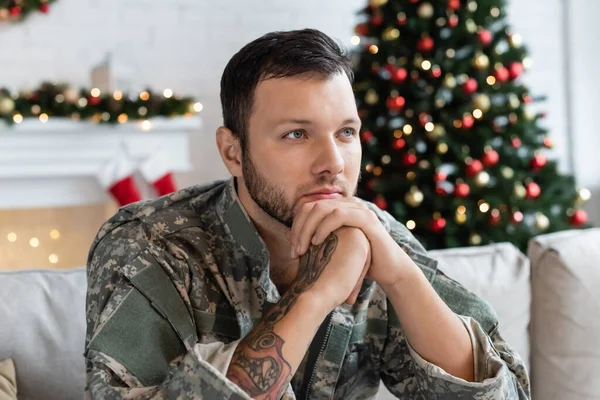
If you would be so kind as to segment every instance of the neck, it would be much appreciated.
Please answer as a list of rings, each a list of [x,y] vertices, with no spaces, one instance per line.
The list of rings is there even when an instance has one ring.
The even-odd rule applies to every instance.
[[[271,278],[278,288],[281,294],[291,284],[297,275],[298,267],[298,259],[291,259],[291,245],[288,239],[288,234],[290,229],[264,212],[254,201],[249,194],[244,184],[238,180],[237,192],[240,202],[266,245],[270,258],[270,274]]]

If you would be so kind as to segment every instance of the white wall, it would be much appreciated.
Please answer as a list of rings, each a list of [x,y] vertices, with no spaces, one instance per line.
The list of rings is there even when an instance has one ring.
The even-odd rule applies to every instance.
[[[0,27],[0,85],[15,88],[31,87],[48,78],[89,87],[89,70],[109,51],[136,71],[135,83],[139,85],[149,84],[156,89],[171,88],[177,92],[196,96],[206,106],[203,111],[204,129],[192,139],[195,172],[179,176],[180,186],[225,177],[226,173],[215,149],[214,132],[221,122],[219,95],[219,79],[225,64],[233,54],[247,42],[269,31],[312,27],[320,29],[348,44],[355,21],[355,13],[368,0],[261,0],[247,1],[172,0],[168,1],[148,0],[60,0],[53,4],[50,15],[34,15],[28,23]],[[560,159],[563,170],[569,172],[569,137],[572,132],[575,171],[582,184],[596,192],[600,192],[600,157],[594,157],[594,153],[600,146],[600,135],[596,133],[593,115],[600,96],[600,77],[594,73],[595,63],[600,62],[600,46],[595,38],[600,34],[600,25],[593,19],[600,13],[600,2],[596,0],[568,0],[569,30],[569,46],[565,46],[563,21],[565,0],[512,0],[509,7],[510,19],[530,50],[534,64],[526,79],[534,94],[546,94],[550,99],[542,107],[549,113],[546,121],[556,145],[554,155]],[[600,193],[596,193],[596,203],[588,207],[591,216],[600,223]],[[564,57],[568,52],[572,62],[567,86],[565,79],[568,71]],[[573,98],[570,115],[567,102],[569,90]],[[573,129],[569,132],[569,119]]]

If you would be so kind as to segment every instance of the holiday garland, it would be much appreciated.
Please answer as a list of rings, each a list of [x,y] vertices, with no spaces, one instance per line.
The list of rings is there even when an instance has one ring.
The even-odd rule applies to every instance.
[[[56,0],[0,0],[0,21],[21,21],[27,17],[31,13],[35,11],[39,11],[43,13],[49,13],[49,4],[54,2]]]
[[[49,118],[56,117],[69,118],[75,120],[88,120],[99,123],[123,123],[129,120],[144,120],[158,116],[170,117],[179,116],[189,116],[201,111],[202,105],[190,97],[181,97],[174,94],[171,89],[166,89],[161,93],[156,93],[148,89],[140,93],[129,94],[118,91],[111,93],[103,93],[98,89],[75,89],[65,84],[43,83],[39,88],[31,92],[27,91],[12,93],[6,88],[0,89],[0,120],[4,120],[9,125],[22,122],[24,118],[34,117],[45,123]]]

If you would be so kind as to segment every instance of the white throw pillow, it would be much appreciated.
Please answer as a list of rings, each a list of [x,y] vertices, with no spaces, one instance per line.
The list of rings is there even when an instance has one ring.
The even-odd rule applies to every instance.
[[[565,231],[538,237],[529,244],[529,255],[532,266],[532,323],[531,327],[532,349],[532,393],[535,399],[554,400],[577,400],[600,399],[600,229]]]
[[[527,257],[509,242],[490,245],[429,251],[429,255],[439,261],[439,269],[447,275],[460,283],[475,294],[489,302],[498,314],[500,332],[503,337],[523,359],[529,371],[529,331],[531,298],[530,277],[530,266]]]

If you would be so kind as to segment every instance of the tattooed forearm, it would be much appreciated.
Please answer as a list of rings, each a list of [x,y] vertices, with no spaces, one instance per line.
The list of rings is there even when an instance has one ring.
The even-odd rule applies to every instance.
[[[287,315],[297,301],[299,295],[313,286],[330,260],[338,244],[338,237],[332,233],[320,246],[311,246],[305,255],[300,258],[299,274],[295,282],[282,297],[279,302],[263,315],[261,321],[240,344],[234,354],[226,376],[254,398],[259,399],[280,399],[292,377],[292,370],[298,367],[292,366],[284,359],[282,350],[285,340],[274,332],[274,325]]]

